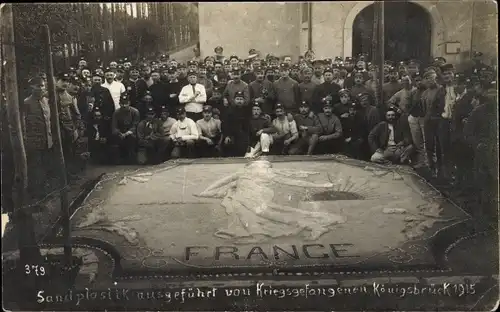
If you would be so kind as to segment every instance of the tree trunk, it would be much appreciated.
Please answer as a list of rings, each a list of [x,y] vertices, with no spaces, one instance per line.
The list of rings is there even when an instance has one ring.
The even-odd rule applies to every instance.
[[[2,45],[5,68],[5,72],[0,77],[4,77],[7,109],[7,114],[9,125],[9,136],[13,154],[14,164],[14,169],[13,201],[14,207],[13,222],[18,234],[18,246],[20,253],[20,259],[23,264],[40,262],[41,258],[40,250],[36,242],[34,230],[34,222],[31,212],[25,207],[24,202],[27,196],[28,171],[24,144],[17,84],[16,53],[13,43],[15,42],[14,34],[12,4],[6,4],[3,8],[0,20],[2,23]]]

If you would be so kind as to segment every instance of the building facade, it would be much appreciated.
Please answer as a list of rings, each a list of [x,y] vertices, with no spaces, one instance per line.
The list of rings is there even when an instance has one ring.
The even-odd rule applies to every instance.
[[[223,47],[226,55],[234,54],[245,57],[251,47],[265,54],[272,53],[278,56],[290,55],[296,58],[309,49],[313,50],[318,58],[344,57],[372,51],[368,44],[373,41],[373,1],[363,1],[353,2],[334,1],[305,3],[296,2],[240,3],[235,2],[217,3],[199,3],[200,47],[203,56],[212,55],[215,47],[219,45]],[[442,56],[452,63],[459,63],[469,59],[472,50],[484,52],[486,63],[496,62],[498,34],[497,29],[497,8],[495,2],[467,0],[429,1],[385,1],[386,55],[393,52],[402,59],[406,56],[416,56],[400,52],[405,50],[412,51],[420,47],[420,56],[432,58]],[[398,5],[404,5],[407,12],[402,15]],[[412,19],[419,22],[408,22]]]

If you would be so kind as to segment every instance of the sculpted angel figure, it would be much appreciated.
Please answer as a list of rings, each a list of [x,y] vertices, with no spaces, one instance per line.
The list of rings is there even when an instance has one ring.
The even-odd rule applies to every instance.
[[[223,198],[221,205],[226,209],[227,214],[231,216],[228,227],[217,231],[215,235],[222,238],[241,239],[255,239],[262,236],[271,238],[301,234],[306,239],[315,240],[328,231],[328,227],[332,225],[345,222],[345,218],[328,212],[311,209],[301,209],[296,201],[292,201],[293,187],[301,189],[331,188],[334,184],[328,183],[318,184],[296,178],[304,178],[317,173],[310,172],[273,169],[272,164],[265,160],[257,160],[249,163],[241,170],[214,183],[197,196],[211,198]]]

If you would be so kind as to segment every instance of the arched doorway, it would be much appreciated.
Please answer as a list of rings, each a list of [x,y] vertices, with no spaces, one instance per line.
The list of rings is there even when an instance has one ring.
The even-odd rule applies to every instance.
[[[424,61],[428,60],[431,55],[431,40],[432,26],[430,14],[424,8],[417,4],[409,2],[391,2],[385,1],[385,17],[384,21],[385,35],[385,59],[396,61],[407,60],[413,58]],[[372,4],[363,9],[356,17],[353,24],[352,56],[356,56],[361,53],[366,54],[372,59],[372,49],[374,34],[374,5]]]

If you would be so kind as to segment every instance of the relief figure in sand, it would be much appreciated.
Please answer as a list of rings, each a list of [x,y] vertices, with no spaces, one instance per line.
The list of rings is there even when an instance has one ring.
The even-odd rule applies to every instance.
[[[269,161],[263,160],[257,160],[249,163],[241,170],[214,183],[197,196],[211,198],[222,198],[222,206],[226,209],[226,213],[231,216],[228,228],[220,229],[215,233],[216,237],[235,239],[255,239],[260,236],[273,238],[301,234],[306,239],[315,240],[328,231],[330,226],[341,223],[345,223],[346,219],[342,216],[314,209],[315,205],[309,205],[310,209],[301,209],[297,201],[291,199],[295,189],[326,189],[334,186],[330,183],[316,183],[297,179],[319,174],[315,172],[309,172],[274,169]]]

